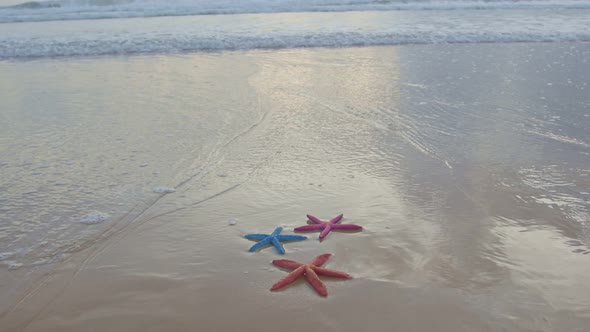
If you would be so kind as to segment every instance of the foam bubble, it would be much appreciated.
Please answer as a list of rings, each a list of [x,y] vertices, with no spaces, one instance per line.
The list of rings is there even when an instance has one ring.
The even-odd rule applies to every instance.
[[[80,219],[80,223],[88,225],[98,224],[103,222],[107,220],[110,216],[109,214],[102,212],[98,211],[94,211],[87,214]]]
[[[21,263],[12,263],[8,265],[8,270],[14,270],[18,269],[24,265]]]
[[[151,190],[155,193],[165,194],[174,193],[176,190],[174,188],[164,187],[156,187]]]

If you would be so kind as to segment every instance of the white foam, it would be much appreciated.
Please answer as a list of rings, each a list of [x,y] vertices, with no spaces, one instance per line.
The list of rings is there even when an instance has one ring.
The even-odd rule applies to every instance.
[[[165,194],[174,193],[176,190],[174,188],[164,187],[156,187],[151,190],[155,193]]]
[[[299,35],[274,33],[270,35],[252,35],[246,36],[230,32],[222,38],[211,36],[188,35],[184,33],[167,35],[163,33],[150,36],[141,36],[137,34],[122,35],[78,36],[71,38],[64,37],[0,39],[0,58],[74,56],[89,56],[119,54],[146,54],[155,53],[164,54],[190,52],[229,50],[325,47],[375,46],[384,45],[464,43],[499,43],[522,42],[561,42],[590,41],[590,31],[558,32],[552,31],[550,26],[547,31],[532,32],[515,30],[509,32],[482,29],[459,31],[444,31],[445,27],[438,28],[428,31],[404,31],[409,27],[402,27],[395,31],[377,32],[327,31],[320,31],[305,33]],[[521,30],[528,30],[524,26]]]
[[[88,225],[92,225],[101,223],[107,220],[110,216],[109,214],[102,212],[98,211],[94,211],[87,214],[80,219],[80,223]]]

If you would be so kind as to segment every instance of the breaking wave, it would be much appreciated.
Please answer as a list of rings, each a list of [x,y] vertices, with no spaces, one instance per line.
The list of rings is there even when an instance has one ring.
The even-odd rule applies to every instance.
[[[405,10],[441,10],[482,9],[551,9],[555,8],[586,9],[590,8],[590,0],[434,0],[297,0],[160,0],[62,0],[60,1],[40,1],[26,2],[12,6],[0,7],[0,23],[42,21],[145,17],[203,15],[257,13],[302,12],[382,11]]]

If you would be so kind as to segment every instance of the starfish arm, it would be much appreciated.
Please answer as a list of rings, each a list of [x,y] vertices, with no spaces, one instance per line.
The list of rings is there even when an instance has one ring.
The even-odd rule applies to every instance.
[[[352,276],[346,273],[327,269],[315,266],[312,266],[312,268],[316,273],[316,274],[329,277],[346,279],[350,279],[353,277]]]
[[[271,235],[272,236],[276,236],[280,234],[283,229],[282,227],[277,227],[273,232]]]
[[[253,252],[265,246],[271,242],[271,237],[266,237],[266,238],[250,247],[249,252]]]
[[[326,226],[320,234],[319,237],[320,241],[324,239],[328,234],[331,230],[332,228],[332,224],[326,224]]]
[[[358,225],[350,224],[336,224],[332,226],[333,229],[348,230],[360,230],[364,227]]]
[[[276,238],[280,241],[297,241],[306,240],[307,238],[306,236],[296,235],[278,235]]]
[[[271,237],[271,241],[273,245],[279,253],[284,255],[285,254],[285,250],[281,243],[280,242],[276,237]]]
[[[327,253],[318,256],[314,258],[310,264],[311,265],[319,267],[320,266],[324,264],[331,256],[331,254]]]
[[[325,224],[314,224],[312,225],[307,225],[298,227],[293,230],[295,231],[302,232],[311,231],[315,231],[324,229],[326,227]]]
[[[329,294],[326,287],[322,282],[314,271],[313,269],[312,269],[308,266],[306,266],[305,274],[307,280],[318,294],[325,297]]]
[[[320,224],[323,222],[317,218],[313,216],[308,214],[307,217],[309,220],[316,224]]]
[[[274,265],[283,268],[292,269],[292,270],[296,269],[302,265],[304,264],[300,263],[290,260],[282,259],[280,260],[273,260],[272,263]]]
[[[248,234],[244,236],[246,239],[255,240],[262,240],[269,236],[268,234]]]
[[[341,214],[333,218],[329,221],[331,224],[335,224],[340,221],[343,217],[343,214]]]
[[[294,281],[304,274],[306,270],[305,269],[306,265],[301,264],[303,265],[300,266],[296,269],[280,280],[271,287],[271,291],[274,291],[282,288],[286,286]]]

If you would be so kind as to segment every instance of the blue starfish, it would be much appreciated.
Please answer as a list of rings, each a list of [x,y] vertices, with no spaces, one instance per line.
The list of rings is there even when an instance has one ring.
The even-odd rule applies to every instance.
[[[278,227],[270,234],[248,234],[244,237],[251,240],[261,240],[248,249],[249,252],[253,252],[271,243],[277,250],[281,254],[285,254],[285,250],[280,241],[299,241],[307,239],[307,237],[298,235],[279,235],[283,229],[282,227]]]

